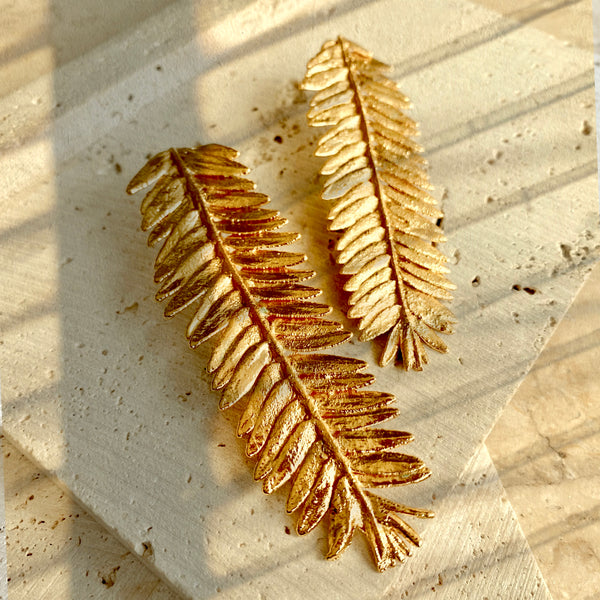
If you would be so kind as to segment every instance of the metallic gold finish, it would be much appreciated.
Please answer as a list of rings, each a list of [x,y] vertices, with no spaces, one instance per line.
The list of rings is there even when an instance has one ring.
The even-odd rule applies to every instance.
[[[350,292],[348,318],[359,319],[360,340],[365,341],[386,334],[386,344],[379,360],[381,367],[397,356],[405,369],[421,370],[428,359],[422,343],[440,352],[447,352],[446,344],[434,332],[451,333],[456,320],[453,315],[439,300],[450,300],[453,286],[446,278],[446,258],[435,246],[446,239],[435,220],[442,217],[435,200],[427,191],[432,189],[425,170],[426,161],[418,154],[424,150],[410,138],[418,133],[417,124],[403,113],[411,104],[394,82],[383,76],[391,68],[374,59],[370,52],[343,38],[325,43],[319,53],[308,62],[303,89],[317,91],[311,102],[307,117],[310,125],[333,127],[319,141],[316,155],[328,157],[320,172],[326,177],[322,198],[335,201],[330,211],[330,230],[343,232],[336,245],[336,259],[342,275],[348,276],[343,289]]]
[[[404,559],[411,545],[420,545],[419,537],[401,518],[402,513],[430,518],[431,512],[399,505],[368,492],[366,488],[413,483],[429,476],[429,471],[419,459],[393,451],[413,439],[409,433],[369,427],[397,416],[393,395],[361,389],[373,382],[374,376],[362,372],[367,366],[363,360],[315,353],[344,342],[352,335],[340,324],[322,317],[332,309],[326,305],[310,301],[321,290],[299,283],[313,277],[313,271],[292,268],[306,260],[302,254],[272,249],[298,239],[295,233],[277,231],[286,221],[275,211],[261,208],[269,198],[253,191],[254,183],[242,177],[248,169],[234,160],[238,152],[222,146],[211,145],[190,149],[172,149],[154,156],[128,186],[129,194],[154,185],[142,203],[142,227],[150,230],[149,243],[163,242],[155,262],[155,280],[160,286],[156,300],[167,301],[165,316],[169,317],[193,304],[196,309],[185,332],[193,348],[212,337],[216,341],[207,365],[214,390],[221,390],[220,409],[226,409],[238,403],[243,405],[236,433],[247,438],[246,453],[257,459],[254,476],[269,494],[288,481],[292,482],[286,510],[299,512],[297,532],[308,533],[329,513],[329,558],[335,558],[349,545],[356,530],[363,530],[380,571]]]

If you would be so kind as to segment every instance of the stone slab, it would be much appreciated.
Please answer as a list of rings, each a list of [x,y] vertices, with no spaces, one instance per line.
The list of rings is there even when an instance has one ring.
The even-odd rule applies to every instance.
[[[264,498],[252,482],[227,418],[219,418],[201,366],[207,350],[191,355],[183,341],[184,318],[165,324],[152,300],[149,254],[137,229],[136,202],[123,196],[123,187],[148,153],[172,144],[217,141],[237,146],[262,190],[270,193],[295,228],[305,229],[304,248],[325,247],[328,237],[320,230],[325,214],[315,177],[319,162],[307,154],[317,135],[304,125],[305,98],[294,88],[306,60],[328,36],[343,32],[395,65],[404,90],[413,98],[434,180],[446,211],[447,251],[453,258],[452,278],[459,287],[453,307],[462,325],[451,341],[451,356],[434,357],[426,375],[375,369],[379,389],[396,390],[404,413],[398,424],[417,433],[413,451],[427,459],[435,474],[427,483],[396,493],[405,502],[437,507],[449,493],[575,294],[588,268],[598,255],[595,143],[583,121],[593,124],[593,80],[590,55],[466,2],[417,2],[411,12],[392,2],[324,4],[316,13],[309,4],[240,3],[234,6],[177,4],[110,42],[65,65],[52,77],[41,78],[1,100],[8,118],[2,125],[4,212],[0,257],[6,281],[2,296],[6,431],[27,453],[66,484],[89,508],[141,553],[142,544],[153,544],[155,566],[188,593],[231,576],[249,582],[268,556],[275,556],[298,576],[307,567],[316,581],[333,577],[351,587],[371,580],[352,565],[362,557],[360,547],[335,566],[320,561],[318,544],[280,534],[290,522],[281,512],[281,498]],[[334,299],[326,255],[312,255],[328,300]],[[339,351],[373,358],[369,346],[355,344]],[[370,590],[386,588],[399,574],[376,577]],[[536,292],[513,291],[514,284]]]
[[[141,566],[136,556],[111,535],[64,490],[53,484],[5,438],[4,447],[9,555],[10,600],[47,599],[75,597],[79,600],[95,599],[170,600],[180,597],[156,579],[156,575]],[[438,520],[433,523],[429,535],[433,539],[444,539],[444,544],[427,544],[401,570],[401,579],[385,590],[383,597],[387,599],[405,598],[418,599],[437,598],[510,597],[530,597],[539,600],[549,600],[550,596],[485,448],[482,448],[467,467],[453,493],[445,498],[438,508]],[[275,571],[258,571],[251,580],[237,586],[226,578],[215,580],[193,595],[199,598],[303,598],[306,592],[306,584],[283,579],[289,569],[280,564]],[[326,589],[332,598],[343,590],[345,598],[369,598],[366,584],[355,593],[344,588],[343,582],[334,580]],[[139,558],[153,568],[153,547],[146,547]],[[161,574],[165,581],[175,585],[170,570]],[[214,595],[211,586],[222,590]]]
[[[6,439],[2,439],[4,464],[7,517],[8,571],[9,580],[8,593],[5,579],[4,588],[0,584],[0,597],[12,600],[141,600],[176,600],[180,597],[170,590],[156,575],[142,564],[140,558],[126,548],[72,498],[68,492],[60,488]]]
[[[4,471],[3,454],[0,452],[0,491],[2,492],[0,495],[0,600],[6,600],[8,596],[7,565],[6,530],[6,496],[4,492],[5,488],[4,481]],[[0,404],[0,430],[2,426],[2,410]],[[4,442],[0,439],[0,444]]]

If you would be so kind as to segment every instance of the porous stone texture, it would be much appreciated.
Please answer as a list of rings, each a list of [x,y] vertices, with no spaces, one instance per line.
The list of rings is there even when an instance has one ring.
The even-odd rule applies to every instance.
[[[600,423],[600,382],[597,372],[600,356],[600,269],[596,268],[572,307],[558,327],[550,342],[534,366],[488,438],[487,445],[528,540],[534,550],[541,569],[556,599],[594,599],[600,588]]]
[[[0,600],[6,600],[8,596],[7,568],[8,564],[7,560],[6,541],[6,510],[5,495],[3,492],[0,496]],[[4,481],[4,466],[0,452],[0,491],[4,492],[5,488]],[[0,410],[0,426],[1,424],[1,408]]]
[[[177,596],[154,574],[147,569],[136,555],[127,549],[86,511],[39,470],[7,440],[2,440],[5,472],[6,519],[9,562],[8,579],[10,599],[57,600],[98,598],[115,600],[143,598],[149,600],[176,600]],[[152,547],[145,548],[145,557],[152,556]]]
[[[130,551],[39,470],[9,442],[3,439],[6,481],[9,571],[8,582],[11,599],[97,598],[120,599],[174,600],[179,596],[169,589],[149,570],[140,564],[140,560],[153,566],[154,548],[150,542],[144,543],[141,558]],[[537,600],[546,600],[550,597],[486,451],[482,449],[468,466],[457,487],[457,492],[447,497],[438,508],[438,518],[430,532],[431,537],[446,540],[444,544],[427,543],[416,557],[400,568],[402,572],[401,581],[385,590],[383,598],[426,599],[434,592],[437,598],[508,597],[519,592]],[[276,586],[268,573],[257,573],[253,580],[231,589],[221,584],[217,597],[234,598],[276,598],[279,593],[287,599],[301,598],[307,593],[304,583],[281,582]],[[334,579],[326,588],[332,598],[343,591],[346,598],[363,598],[371,592],[366,584],[355,590],[345,588],[342,581]],[[193,595],[198,598],[212,597],[215,591],[208,586]],[[169,581],[168,572],[162,576]]]
[[[203,368],[208,350],[190,353],[183,338],[185,316],[164,323],[152,298],[151,257],[137,231],[137,200],[125,198],[123,188],[148,154],[170,146],[216,141],[238,147],[261,190],[271,194],[294,228],[306,232],[300,246],[308,251],[328,301],[336,300],[326,253],[312,250],[327,247],[326,211],[315,175],[320,161],[309,156],[317,134],[305,126],[306,97],[295,88],[306,61],[326,38],[342,33],[373,50],[377,57],[393,63],[404,90],[414,101],[439,198],[443,202],[453,281],[459,285],[453,306],[461,328],[450,340],[450,356],[434,356],[425,374],[375,369],[378,389],[396,391],[403,414],[398,423],[418,436],[411,450],[424,458],[435,473],[426,483],[390,493],[403,502],[459,510],[457,481],[574,296],[590,264],[598,258],[592,56],[468,2],[416,2],[411,10],[396,2],[314,4],[301,2],[276,7],[273,2],[177,4],[5,97],[0,103],[7,118],[2,124],[3,242],[0,259],[6,282],[1,297],[5,425],[7,435],[66,486],[139,554],[151,543],[156,568],[186,595],[236,597],[263,580],[273,598],[310,572],[312,594],[328,594],[327,584],[375,597],[406,582],[401,569],[380,576],[365,569],[365,550],[360,544],[333,566],[321,560],[323,530],[303,540],[281,533],[293,523],[283,512],[281,494],[266,498],[252,482],[241,444],[232,434],[234,416],[220,417]],[[442,545],[434,531],[453,522],[449,509],[445,519],[417,525],[430,545]],[[368,345],[355,343],[339,351],[373,360],[374,352]],[[418,568],[424,553],[419,551],[410,568]]]

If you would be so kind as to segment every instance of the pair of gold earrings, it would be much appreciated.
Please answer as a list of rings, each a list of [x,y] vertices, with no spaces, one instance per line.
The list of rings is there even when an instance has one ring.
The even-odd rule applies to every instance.
[[[278,249],[301,237],[296,233],[278,231],[287,221],[266,206],[270,198],[254,191],[255,183],[244,177],[249,169],[235,160],[238,151],[211,143],[197,148],[170,149],[152,157],[126,188],[129,194],[153,185],[141,204],[143,231],[150,230],[148,245],[163,242],[155,263],[155,281],[161,285],[155,298],[167,301],[164,315],[170,317],[194,303],[196,307],[186,333],[192,348],[215,336],[216,341],[207,366],[214,390],[222,390],[220,408],[241,407],[237,434],[247,437],[247,455],[257,458],[254,476],[268,493],[291,481],[286,511],[298,511],[297,532],[305,535],[328,515],[328,558],[336,558],[349,545],[357,529],[365,534],[379,571],[404,560],[421,540],[403,516],[432,517],[431,511],[409,507],[377,495],[370,489],[419,482],[431,474],[420,459],[397,451],[413,439],[408,432],[373,427],[396,416],[392,394],[362,389],[374,381],[362,360],[322,353],[352,337],[342,324],[325,318],[332,308],[313,300],[321,291],[304,284],[315,272],[296,268],[307,258],[302,254]],[[316,155],[329,157],[320,172],[327,177],[322,198],[335,201],[329,214],[331,230],[340,232],[334,251],[348,296],[348,318],[357,319],[361,341],[386,336],[380,363],[383,367],[398,355],[405,369],[420,370],[427,359],[423,344],[442,352],[447,348],[436,332],[451,332],[455,319],[440,300],[449,300],[452,285],[446,278],[445,258],[435,245],[445,239],[437,221],[442,217],[431,194],[421,149],[413,140],[418,126],[403,113],[411,103],[384,74],[390,67],[374,59],[368,51],[343,38],[327,42],[309,64],[302,87],[316,92],[307,118],[313,126],[332,126],[319,142]]]

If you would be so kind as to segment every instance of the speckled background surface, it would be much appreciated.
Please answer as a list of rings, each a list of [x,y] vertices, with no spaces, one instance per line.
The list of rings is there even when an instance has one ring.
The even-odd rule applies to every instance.
[[[81,57],[64,52],[66,63],[53,82],[39,79],[6,98],[17,105],[3,131],[6,188],[23,203],[8,206],[10,242],[3,247],[13,266],[7,277],[22,300],[18,305],[3,297],[10,359],[3,364],[3,377],[8,367],[8,432],[46,468],[52,471],[142,555],[149,541],[162,550],[181,547],[181,538],[169,541],[167,522],[159,526],[147,516],[173,506],[173,518],[202,492],[206,468],[223,487],[223,499],[235,488],[260,503],[269,519],[284,520],[276,500],[257,497],[235,443],[218,446],[231,436],[228,423],[217,415],[204,419],[199,414],[214,410],[214,398],[200,396],[204,377],[195,367],[203,360],[182,354],[185,346],[173,323],[162,323],[150,296],[149,258],[137,233],[134,204],[121,196],[126,174],[134,172],[146,151],[132,151],[132,138],[154,150],[169,139],[192,144],[199,134],[238,145],[258,181],[279,182],[269,192],[299,224],[306,225],[307,215],[296,208],[299,195],[309,197],[315,221],[322,217],[315,181],[305,181],[317,164],[305,152],[313,134],[305,129],[301,99],[290,82],[281,86],[280,69],[293,70],[289,60],[268,67],[259,84],[250,85],[253,70],[267,61],[254,41],[255,55],[246,55],[226,36],[235,26],[215,16],[203,33],[201,59],[191,67],[184,63],[188,27],[176,42],[166,34],[162,45],[147,46],[130,30],[116,34],[109,45]],[[442,474],[416,501],[436,495],[441,502],[567,306],[595,254],[596,196],[594,137],[583,123],[594,124],[589,69],[577,48],[565,48],[535,31],[510,26],[467,4],[443,3],[443,8],[461,13],[451,33],[442,24],[431,49],[412,50],[405,39],[393,52],[359,28],[354,36],[385,60],[391,56],[414,56],[396,65],[423,125],[425,146],[430,150],[433,181],[441,181],[450,240],[445,250],[456,258],[453,276],[461,291],[454,306],[465,325],[452,341],[453,355],[433,360],[441,381],[456,382],[450,391],[408,376],[401,402],[419,441],[417,447]],[[240,11],[243,35],[266,38],[275,51],[285,52],[286,37],[295,35],[291,23],[312,26],[317,18],[280,10],[281,24],[266,32],[247,6]],[[512,65],[518,76],[509,90],[497,82],[508,73],[497,57],[530,44],[536,56]],[[471,64],[464,55],[480,50],[489,62],[476,75],[487,78],[484,90],[476,89],[477,77],[447,78]],[[160,555],[159,570],[185,586],[190,567],[176,557]],[[460,415],[465,405],[473,427],[465,437],[454,435],[451,415]],[[110,68],[124,47],[144,66],[132,71],[124,59],[118,72]],[[457,55],[444,49],[439,36],[458,36],[467,50]],[[43,135],[48,112],[44,91],[54,93],[54,129]],[[397,387],[396,375],[379,374],[378,389]],[[72,77],[84,65],[93,75],[79,88]],[[558,202],[573,201],[568,214],[552,220]],[[261,539],[248,556],[286,538]],[[218,117],[222,109],[239,116],[239,127]],[[319,558],[312,540],[300,540],[303,552],[309,544],[310,562]],[[309,53],[325,39],[315,25]],[[430,431],[440,431],[445,442],[431,448]],[[436,401],[436,415],[423,407],[422,396]],[[369,25],[349,12],[338,18]],[[228,99],[224,105],[213,98],[216,89]],[[550,60],[559,46],[565,62]],[[262,110],[269,88],[272,110]],[[190,104],[190,95],[206,99],[198,106]],[[171,440],[184,438],[192,443],[183,448]],[[168,337],[169,349],[152,350]],[[248,89],[246,96],[232,94],[234,87]],[[198,119],[196,131],[189,131],[189,123]],[[498,347],[489,348],[490,331]],[[231,451],[224,466],[222,450]],[[320,243],[317,233],[306,243]],[[422,92],[435,86],[436,96]],[[383,4],[373,3],[371,15]],[[328,263],[316,261],[322,272]],[[438,94],[447,99],[440,108]]]

